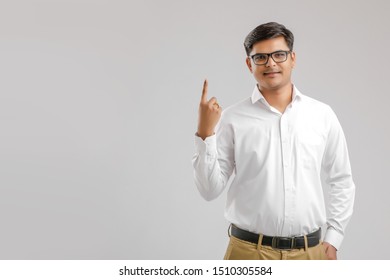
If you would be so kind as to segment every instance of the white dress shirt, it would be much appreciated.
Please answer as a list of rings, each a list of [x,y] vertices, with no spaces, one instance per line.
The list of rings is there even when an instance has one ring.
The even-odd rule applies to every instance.
[[[324,240],[338,249],[343,239],[346,226],[352,214],[354,201],[355,187],[352,177],[346,141],[341,127],[335,114],[329,106],[300,93],[294,85],[293,90],[292,101],[283,114],[268,104],[256,85],[251,97],[244,100],[224,110],[216,129],[216,134],[205,139],[195,136],[196,153],[192,160],[196,185],[201,195],[207,200],[215,199],[222,193],[231,175],[235,175],[228,190],[225,214],[227,220],[242,229],[271,236],[282,236],[287,237],[305,235],[327,224],[327,228]],[[330,185],[328,212],[327,218],[321,182],[321,169],[325,178],[325,182]]]

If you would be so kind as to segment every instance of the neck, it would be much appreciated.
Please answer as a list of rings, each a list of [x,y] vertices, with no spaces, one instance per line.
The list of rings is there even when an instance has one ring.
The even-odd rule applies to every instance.
[[[293,87],[291,83],[288,83],[288,84],[281,88],[275,89],[267,89],[261,88],[258,84],[258,87],[260,91],[266,100],[270,105],[278,110],[282,113],[284,112],[287,106],[291,103],[292,99],[292,95]]]

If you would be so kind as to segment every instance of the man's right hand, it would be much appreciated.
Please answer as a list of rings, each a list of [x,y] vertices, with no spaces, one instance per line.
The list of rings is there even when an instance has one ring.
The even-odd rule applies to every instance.
[[[208,83],[207,78],[204,82],[202,94],[199,109],[198,132],[197,131],[198,136],[204,140],[205,138],[214,134],[214,130],[219,120],[221,115],[222,109],[217,102],[217,98],[213,97],[209,100],[207,100],[208,87]]]

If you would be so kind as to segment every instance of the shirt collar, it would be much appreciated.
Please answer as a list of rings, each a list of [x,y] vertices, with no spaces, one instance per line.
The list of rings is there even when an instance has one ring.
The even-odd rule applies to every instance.
[[[260,91],[257,84],[256,84],[251,97],[252,104],[260,100],[262,102],[266,104],[268,104],[268,103]],[[293,103],[297,100],[302,98],[302,93],[293,85],[292,99],[292,103]]]

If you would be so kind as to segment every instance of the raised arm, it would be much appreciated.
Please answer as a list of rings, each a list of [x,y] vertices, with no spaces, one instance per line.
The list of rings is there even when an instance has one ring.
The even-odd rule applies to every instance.
[[[194,177],[195,183],[200,193],[204,199],[209,200],[214,199],[220,195],[226,186],[234,168],[234,164],[233,135],[231,127],[223,121],[222,113],[222,109],[217,102],[215,96],[207,101],[208,85],[207,79],[205,80],[202,93],[201,101],[199,107],[198,133],[195,137],[195,144],[196,152],[193,157],[192,162],[194,169]]]

